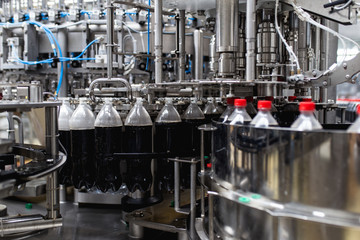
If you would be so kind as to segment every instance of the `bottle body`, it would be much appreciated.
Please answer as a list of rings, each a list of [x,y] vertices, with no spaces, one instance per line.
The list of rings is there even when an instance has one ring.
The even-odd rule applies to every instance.
[[[251,121],[252,120],[248,113],[246,112],[246,108],[244,107],[235,107],[235,109],[231,115],[228,119],[229,122],[230,120],[230,125],[234,125],[249,124]]]
[[[120,163],[119,159],[114,157],[114,153],[120,153],[122,148],[122,128],[123,124],[120,116],[112,105],[111,99],[106,99],[104,104],[99,113],[95,121],[95,147],[96,169],[96,187],[103,192],[107,192],[110,188],[113,192],[118,191],[122,183],[120,168]]]
[[[229,122],[228,118],[230,117],[233,112],[235,108],[233,105],[231,105],[227,106],[227,107],[221,116],[220,115],[219,122],[225,123]]]
[[[128,188],[131,193],[135,192],[137,189],[141,192],[149,191],[152,183],[151,164],[151,159],[134,158],[136,159],[129,159],[127,162],[127,170],[125,174],[124,181]],[[124,144],[124,152],[129,153],[152,153],[152,126],[125,126],[124,140],[125,138]]]
[[[156,122],[155,125],[154,146],[155,152],[162,153],[167,153],[173,156],[177,156],[181,153],[183,141],[182,140],[182,124],[177,122],[176,123]],[[166,159],[158,159],[157,166],[158,164],[159,188],[160,190],[169,192],[174,190],[174,163],[165,158]]]
[[[118,191],[122,183],[121,173],[120,168],[120,161],[114,157],[114,153],[121,153],[122,147],[122,127],[95,127],[95,141],[96,173],[96,187],[103,192],[107,192],[110,188],[113,192]]]
[[[269,127],[278,126],[278,124],[271,114],[270,110],[264,109],[259,109],[259,111],[255,117],[251,122],[250,124],[255,126],[257,128],[265,128]]]
[[[95,143],[95,129],[83,129],[79,130],[73,129],[75,130],[71,130],[71,156],[73,160],[72,180],[75,188],[80,189],[83,187],[89,189],[93,187],[95,182],[95,158],[94,160],[95,151],[94,147]]]
[[[123,151],[127,153],[152,153],[153,128],[153,124],[149,115],[142,103],[142,99],[138,98],[136,103],[129,113],[125,121],[125,125],[124,142]],[[143,195],[150,190],[152,183],[151,163],[151,159],[142,157],[127,159],[126,163],[127,169],[126,173],[124,175],[124,180],[130,193],[134,193],[138,190]]]
[[[358,115],[358,117],[355,121],[347,130],[348,133],[360,133],[360,118]]]
[[[181,117],[173,105],[172,100],[173,99],[167,98],[165,105],[160,112],[155,122],[154,147],[155,152],[160,153],[164,153],[169,154],[173,157],[177,157],[181,153],[182,137]],[[160,191],[170,192],[174,190],[174,162],[167,159],[169,158],[159,158],[157,162],[157,177],[156,181]]]
[[[71,118],[69,123],[71,132],[71,157],[73,161],[72,178],[73,183],[75,188],[79,189],[83,187],[89,189],[93,187],[95,182],[95,171],[96,167],[95,162],[95,131],[94,127],[95,117],[90,108],[86,103],[84,99],[81,99],[79,105],[74,112]]]
[[[307,131],[323,129],[320,123],[318,122],[314,116],[312,111],[305,111],[307,112],[302,112],[300,115],[296,120],[291,126],[292,129],[295,129],[301,131]]]
[[[63,185],[71,186],[72,184],[71,176],[72,172],[72,168],[71,147],[70,121],[71,117],[72,117],[73,111],[71,107],[68,99],[64,99],[60,108],[58,120],[59,134],[59,140],[67,155],[67,160],[63,167],[59,170],[59,183]],[[62,147],[61,149],[60,147],[61,151],[63,151]]]
[[[222,114],[219,114],[218,110],[215,105],[214,103],[214,99],[212,98],[208,98],[208,100],[207,104],[206,104],[203,112],[205,116],[206,122],[206,123],[210,123],[213,119],[217,120],[220,116]]]
[[[59,140],[62,145],[66,151],[67,153],[67,158],[66,162],[63,167],[59,170],[59,182],[60,184],[69,186],[73,185],[71,177],[72,173],[73,164],[71,154],[71,135],[70,130],[59,130]]]

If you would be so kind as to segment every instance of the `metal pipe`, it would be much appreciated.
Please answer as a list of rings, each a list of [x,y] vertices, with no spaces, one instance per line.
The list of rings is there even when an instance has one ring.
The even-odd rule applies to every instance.
[[[204,52],[203,54],[204,44],[203,31],[201,30],[195,30],[194,33],[194,39],[195,57],[195,79],[198,80],[203,79],[203,58]]]
[[[205,170],[204,153],[204,129],[201,129],[201,147],[200,152],[201,170],[201,174],[204,174]],[[201,180],[202,181],[201,188],[201,218],[204,218],[205,216],[205,202],[204,195],[205,197],[204,181],[202,177]]]
[[[256,76],[256,31],[257,27],[256,22],[256,0],[248,0],[246,6],[246,81],[251,82],[255,80]]]
[[[174,164],[174,208],[176,212],[180,211],[180,163],[177,161],[175,161]]]
[[[316,28],[315,33],[315,64],[314,68],[317,70],[320,70],[321,56],[321,30],[320,28]],[[316,21],[320,24],[321,24],[321,20],[319,19]]]
[[[68,30],[65,28],[60,28],[62,29],[58,29],[57,36],[60,47],[62,49],[63,57],[68,57]],[[59,62],[58,65],[58,76],[60,76],[61,72],[61,64],[63,64],[63,77],[61,86],[60,90],[58,94],[59,97],[67,97],[68,92],[68,88],[67,69],[67,64]]]
[[[208,199],[208,211],[209,227],[209,240],[214,240],[214,217],[213,200],[213,195],[211,194],[209,194]]]
[[[155,11],[154,9],[155,21],[154,27],[155,39],[154,44],[155,44],[154,48],[155,58],[155,83],[161,83],[162,81],[162,52],[163,48],[162,29],[162,0],[155,0]]]
[[[239,13],[238,9],[239,1],[237,0],[217,0],[216,3],[216,42],[217,47],[216,52],[236,52],[238,49],[238,42],[239,34],[238,36],[239,18]]]
[[[239,34],[239,0],[217,0],[216,3],[216,52],[219,53],[218,60],[218,76],[223,77],[233,77],[236,72],[235,56],[238,50]]]
[[[53,159],[57,159],[59,154],[58,133],[58,124],[57,111],[57,107],[46,107],[45,110],[46,134],[46,149],[47,153],[51,155]],[[47,219],[55,219],[60,217],[60,211],[59,190],[58,173],[59,172],[55,171],[47,176],[46,195]]]
[[[5,220],[1,219],[0,220],[0,236],[3,237],[7,235],[27,232],[36,231],[57,227],[61,227],[62,225],[62,219],[46,220],[42,219],[16,222],[7,224],[3,222]]]
[[[129,95],[131,102],[133,99],[132,90],[131,86],[127,80],[122,78],[110,78],[112,79],[104,78],[100,78],[91,82],[90,86],[89,87],[89,98],[94,102],[95,102],[94,91],[95,84],[102,83],[121,83],[127,87],[128,91],[127,93],[129,99]]]
[[[195,225],[196,207],[196,163],[197,162],[192,162],[190,172],[191,170],[190,181],[190,224],[190,233],[191,239],[195,239]],[[192,161],[196,160],[194,159],[192,159]]]
[[[22,144],[24,143],[23,125],[23,123],[20,117],[16,115],[13,115],[13,120],[17,122],[18,126],[18,133],[19,143]],[[25,160],[24,156],[20,156],[20,166],[23,166],[25,164]]]
[[[185,37],[185,10],[180,10],[179,13],[179,56],[178,67],[179,65],[178,72],[178,80],[181,81],[185,80],[185,76],[186,60],[186,53],[185,44],[186,40]]]
[[[112,4],[112,0],[107,0],[107,26],[107,73],[108,79],[111,79],[113,74],[113,57],[114,37],[114,8]]]
[[[60,9],[65,9],[65,5],[64,0],[58,0],[59,8]]]
[[[47,0],[42,0],[42,10],[48,9],[47,8]]]
[[[8,118],[9,127],[8,134],[8,138],[15,141],[15,134],[14,125],[13,114],[12,112],[8,112],[7,118]]]

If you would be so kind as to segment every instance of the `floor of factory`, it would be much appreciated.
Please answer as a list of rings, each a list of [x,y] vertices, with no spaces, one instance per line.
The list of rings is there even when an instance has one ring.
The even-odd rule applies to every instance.
[[[37,240],[50,239],[55,240],[59,239],[94,240],[110,240],[114,239],[121,240],[126,240],[130,239],[128,236],[128,224],[122,220],[122,213],[120,205],[105,206],[101,205],[79,205],[72,202],[61,203],[61,213],[63,220],[63,225],[62,227],[10,237],[2,238],[0,239],[26,239]],[[46,215],[45,198],[43,197],[39,198],[27,199],[13,198],[0,199],[0,204],[6,205],[7,207],[8,216],[27,215],[37,214]],[[169,240],[173,239],[177,239],[177,235],[148,229],[146,230],[144,239],[165,239]],[[32,208],[30,209],[26,206],[30,201]]]

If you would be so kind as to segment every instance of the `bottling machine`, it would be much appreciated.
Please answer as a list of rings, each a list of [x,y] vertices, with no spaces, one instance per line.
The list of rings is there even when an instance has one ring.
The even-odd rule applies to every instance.
[[[265,239],[338,239],[351,240],[360,238],[359,134],[346,131],[356,117],[356,89],[360,67],[360,44],[339,31],[357,23],[359,3],[354,0],[102,0],[0,0],[0,153],[0,231],[1,237],[27,237],[36,232],[39,238],[82,238],[101,237],[102,233],[92,232],[92,236],[82,236],[81,224],[75,224],[80,230],[66,236],[66,216],[61,208],[75,202],[72,208],[79,209],[90,204],[97,206],[86,211],[95,212],[99,206],[121,206],[116,226],[129,226],[123,239],[155,239],[154,231],[166,239]],[[231,124],[227,119],[236,98],[246,99],[246,111],[252,119],[258,112],[257,104],[261,101],[271,101],[271,113],[279,126],[259,127],[249,124]],[[299,115],[299,103],[314,102],[316,119],[321,123],[323,129],[300,131],[290,127]],[[28,213],[11,209],[24,198],[38,197],[45,193],[46,215]]]

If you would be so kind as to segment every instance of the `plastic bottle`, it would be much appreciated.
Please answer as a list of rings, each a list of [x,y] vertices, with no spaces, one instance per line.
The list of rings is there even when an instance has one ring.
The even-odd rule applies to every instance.
[[[178,112],[173,105],[171,98],[167,98],[165,105],[160,112],[157,117],[155,121],[155,137],[154,146],[155,152],[162,153],[168,153],[174,156],[178,156],[182,149],[182,145],[181,138],[183,133],[182,132],[181,118]],[[164,190],[169,192],[174,189],[174,165],[172,161],[168,161],[165,157],[165,159],[159,159],[157,163],[158,167],[159,185],[159,190]]]
[[[124,142],[124,147],[123,151],[127,153],[152,153],[152,131],[153,125],[150,117],[147,111],[143,106],[142,99],[138,98],[134,106],[129,113],[125,121],[125,132],[124,139],[127,139]],[[127,160],[127,170],[125,175],[124,180],[128,188],[129,192],[133,193],[137,190],[143,193],[148,191],[150,189],[152,181],[151,168],[151,161],[148,159],[144,159],[139,158],[135,159],[131,159]]]
[[[96,187],[104,193],[110,189],[115,192],[120,188],[122,181],[120,171],[120,162],[114,158],[113,153],[121,153],[122,143],[122,128],[123,124],[120,116],[112,104],[111,99],[106,99],[104,104],[96,118],[95,123],[95,133],[96,169]]]
[[[89,189],[94,186],[95,176],[95,133],[94,126],[95,118],[93,113],[90,109],[86,102],[86,98],[81,98],[80,103],[74,112],[69,122],[70,126],[71,134],[71,155],[73,162],[72,180],[75,188],[79,189],[83,187]]]
[[[249,124],[251,121],[252,120],[248,113],[246,111],[247,102],[246,99],[235,99],[234,103],[235,107],[235,109],[231,115],[228,119],[229,122],[230,120],[230,125],[247,124]]]
[[[200,156],[200,132],[198,129],[198,127],[206,122],[205,117],[203,113],[197,104],[197,102],[196,98],[191,98],[191,102],[190,104],[186,110],[183,115],[184,123],[184,135],[186,136],[186,140],[184,143],[184,149],[189,156]]]
[[[278,124],[277,122],[271,114],[272,101],[260,101],[262,100],[258,101],[258,112],[257,114],[251,122],[250,124],[260,128],[265,128],[273,126],[278,126]]]
[[[60,184],[69,186],[72,185],[71,176],[72,172],[72,168],[71,149],[71,138],[69,121],[74,111],[72,109],[69,102],[69,99],[62,99],[62,105],[60,108],[58,120],[59,134],[59,140],[66,152],[67,156],[67,160],[65,164],[59,171],[59,182]],[[60,150],[63,151],[62,147]]]
[[[210,123],[212,120],[213,119],[217,119],[219,116],[220,115],[214,103],[214,98],[207,98],[207,104],[205,105],[204,112],[203,112],[205,116],[206,122]]]
[[[203,113],[197,104],[197,98],[191,98],[191,102],[183,115],[183,119],[184,121],[183,125],[184,127],[182,133],[184,137],[182,139],[183,152],[186,156],[195,157],[200,156],[200,149],[201,133],[198,127],[206,123],[205,117]],[[181,164],[180,170],[181,172],[181,185],[186,188],[190,188],[190,164]]]
[[[232,98],[227,98],[227,107],[221,116],[220,115],[219,122],[225,123],[228,122],[228,119],[234,110],[235,109],[234,104],[234,100],[236,99]]]
[[[299,106],[300,115],[297,119],[291,126],[292,129],[294,129],[302,131],[309,131],[313,130],[322,129],[322,125],[318,122],[314,115],[315,107],[315,103],[311,102],[301,102]]]
[[[358,110],[356,111],[358,115],[357,119],[355,121],[347,130],[348,133],[360,133],[360,105],[358,105],[356,109]]]
[[[218,113],[218,118],[222,115],[225,110],[225,108],[223,104],[223,102],[221,98],[215,98],[215,103],[216,109]]]

